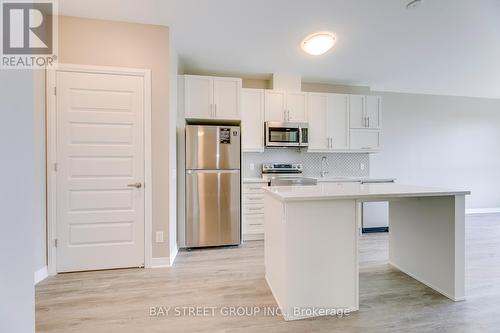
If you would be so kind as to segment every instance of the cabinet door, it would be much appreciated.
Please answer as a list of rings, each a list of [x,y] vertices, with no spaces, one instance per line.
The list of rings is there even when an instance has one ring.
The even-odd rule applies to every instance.
[[[329,149],[331,140],[328,134],[327,112],[328,110],[328,94],[310,93],[308,96],[308,112],[309,134],[309,143],[308,150],[312,151],[317,150],[325,150]]]
[[[350,130],[350,148],[358,150],[376,150],[380,148],[380,132],[378,131],[369,130],[363,129],[365,130]]]
[[[264,89],[242,89],[242,119],[241,123],[242,147],[242,151],[253,152],[264,152]]]
[[[240,119],[242,81],[238,78],[230,78],[214,77],[213,80],[214,104],[214,118],[219,119]]]
[[[190,118],[209,119],[212,117],[213,99],[213,93],[212,78],[204,76],[193,76],[187,75],[184,77],[185,87],[185,117]]]
[[[380,129],[381,109],[381,97],[377,96],[365,96],[365,114],[367,118],[367,127],[374,129]]]
[[[328,108],[327,117],[328,131],[327,135],[330,139],[330,149],[337,149],[341,150],[348,149],[348,121],[349,111],[348,107],[349,103],[349,95],[333,94],[328,94]]]
[[[286,109],[288,113],[288,118],[287,116],[288,121],[293,122],[307,122],[307,93],[297,92],[287,92],[286,95]]]
[[[350,128],[365,128],[366,123],[365,120],[365,96],[361,95],[349,95],[349,102],[350,124]]]
[[[285,92],[279,91],[269,90],[265,90],[265,117],[266,121],[272,121],[281,122],[286,121],[285,112],[285,100],[286,96]]]

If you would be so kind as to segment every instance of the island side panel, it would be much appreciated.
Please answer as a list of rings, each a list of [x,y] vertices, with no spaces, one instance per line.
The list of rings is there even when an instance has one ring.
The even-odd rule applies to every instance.
[[[358,260],[358,227],[356,221],[356,210],[357,206],[355,200],[321,200],[317,201],[285,202],[286,226],[286,264],[288,319],[297,319],[308,317],[307,311],[301,312],[297,309],[301,308],[348,309],[353,312],[359,309],[358,281],[359,277]]]
[[[285,262],[286,253],[285,242],[285,237],[286,233],[285,228],[284,206],[282,202],[266,192],[264,198],[264,243],[265,277],[268,285],[279,307],[282,311],[286,305],[286,289],[287,283],[286,279]]]
[[[456,199],[455,196],[434,197],[402,198],[390,200],[389,208],[389,261],[393,266],[449,298],[456,301],[464,300],[464,259],[465,255],[464,244],[464,217],[465,211],[463,194]]]

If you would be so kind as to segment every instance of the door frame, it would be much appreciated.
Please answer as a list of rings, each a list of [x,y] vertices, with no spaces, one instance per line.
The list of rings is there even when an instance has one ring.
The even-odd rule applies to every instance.
[[[46,158],[47,182],[47,263],[49,275],[57,275],[57,213],[57,136],[57,125],[56,76],[58,72],[68,72],[91,73],[135,76],[144,78],[144,103],[143,107],[144,117],[144,262],[145,268],[151,268],[152,258],[152,199],[151,134],[151,70],[147,69],[67,64],[60,63],[46,69],[46,142],[47,154]]]

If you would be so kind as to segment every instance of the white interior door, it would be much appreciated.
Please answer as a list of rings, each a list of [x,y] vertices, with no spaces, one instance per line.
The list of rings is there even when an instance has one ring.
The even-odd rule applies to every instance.
[[[57,271],[62,272],[144,266],[144,187],[132,187],[131,184],[144,184],[144,77],[122,75],[116,75],[61,71],[56,73],[57,144]]]

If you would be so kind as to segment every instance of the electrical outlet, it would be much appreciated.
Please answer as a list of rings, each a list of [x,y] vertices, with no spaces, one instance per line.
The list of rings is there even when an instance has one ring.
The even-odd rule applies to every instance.
[[[360,170],[365,170],[365,164],[364,163],[360,163]]]
[[[156,242],[159,243],[163,243],[164,241],[163,232],[161,231],[157,231],[156,234]]]
[[[250,163],[249,165],[249,169],[252,170],[256,169],[255,168],[255,167],[254,163]]]

